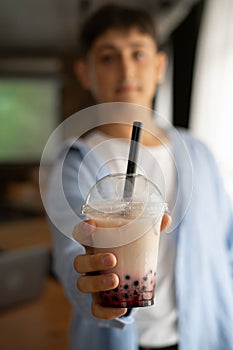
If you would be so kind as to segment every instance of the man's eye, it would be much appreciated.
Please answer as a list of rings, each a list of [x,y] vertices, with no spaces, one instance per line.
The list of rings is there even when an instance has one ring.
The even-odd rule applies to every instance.
[[[139,60],[143,59],[145,55],[144,54],[142,51],[137,51],[135,52],[134,53],[134,58],[138,60]]]
[[[104,63],[109,63],[113,61],[114,60],[114,56],[112,55],[104,55],[100,57],[100,61]]]

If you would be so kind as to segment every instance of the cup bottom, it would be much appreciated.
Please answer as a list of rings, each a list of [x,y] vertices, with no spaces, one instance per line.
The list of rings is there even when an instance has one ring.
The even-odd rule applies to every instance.
[[[132,280],[130,283],[130,276],[128,275],[125,277],[128,278],[123,280],[124,284],[120,283],[118,287],[112,290],[101,292],[99,293],[101,305],[105,307],[115,307],[113,308],[128,307],[132,308],[135,307],[139,307],[150,306],[154,304],[154,294],[156,282],[155,275],[150,270],[150,279],[148,275],[144,277],[140,280]]]
[[[105,307],[120,308],[128,308],[141,307],[152,306],[154,303],[154,299],[149,299],[151,300],[137,300],[139,301],[134,300],[124,301],[112,302],[105,300],[101,300],[101,306]]]

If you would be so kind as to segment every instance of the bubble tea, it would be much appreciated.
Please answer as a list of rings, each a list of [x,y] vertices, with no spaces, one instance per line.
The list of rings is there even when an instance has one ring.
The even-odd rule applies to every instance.
[[[89,254],[111,252],[116,256],[117,262],[115,267],[106,271],[100,271],[100,273],[106,273],[113,272],[117,274],[119,278],[119,285],[114,290],[99,292],[101,305],[111,307],[140,307],[153,305],[154,301],[154,294],[156,282],[156,273],[161,221],[165,210],[166,210],[166,205],[158,188],[150,181],[142,175],[136,174],[115,174],[106,176],[97,182],[90,192],[85,203],[82,208],[82,213],[86,218],[94,220],[96,224],[96,229],[92,233],[88,235],[83,232],[74,231],[73,235],[75,239],[85,246]],[[125,192],[126,186],[129,189],[130,197]]]

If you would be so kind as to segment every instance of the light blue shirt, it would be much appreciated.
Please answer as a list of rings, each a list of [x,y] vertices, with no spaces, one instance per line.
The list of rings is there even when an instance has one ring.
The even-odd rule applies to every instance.
[[[175,272],[176,298],[178,312],[179,350],[233,350],[233,222],[232,203],[226,194],[214,160],[206,146],[183,130],[179,130],[182,142],[175,132],[170,132],[171,142],[173,146],[176,165],[181,178],[181,182],[177,206],[180,211],[184,210],[183,198],[190,192],[190,172],[184,165],[184,146],[188,151],[192,166],[193,185],[190,203],[183,219],[173,232],[177,248]],[[91,312],[91,296],[83,293],[77,289],[77,283],[78,273],[74,271],[73,263],[76,256],[84,253],[83,247],[60,233],[56,226],[52,224],[52,229],[54,241],[54,268],[74,308],[70,344],[70,350],[138,350],[138,340],[133,311],[130,316],[110,321],[106,321],[95,318]],[[83,203],[83,194],[87,194],[96,180],[95,173],[99,172],[99,178],[109,173],[105,166],[99,170],[101,162],[92,154],[83,168],[79,178],[79,184],[82,189],[82,195],[77,184],[77,175],[82,161],[89,150],[82,141],[77,141],[70,149],[66,157],[63,169],[63,190],[71,206],[79,214]],[[59,185],[56,181],[56,168],[51,178],[48,198],[48,202],[59,219],[68,224],[69,216],[59,198]]]

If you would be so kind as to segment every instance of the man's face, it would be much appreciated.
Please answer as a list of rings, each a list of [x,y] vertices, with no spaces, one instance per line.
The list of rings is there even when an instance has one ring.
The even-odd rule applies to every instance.
[[[156,46],[153,40],[149,35],[141,33],[136,29],[132,29],[127,32],[115,29],[110,29],[98,38],[97,38],[88,54],[87,59],[83,64],[82,71],[82,81],[84,86],[90,90],[97,103],[114,102],[126,102],[139,104],[151,108],[153,99],[158,82],[161,82],[165,64],[164,54],[156,52]]]

